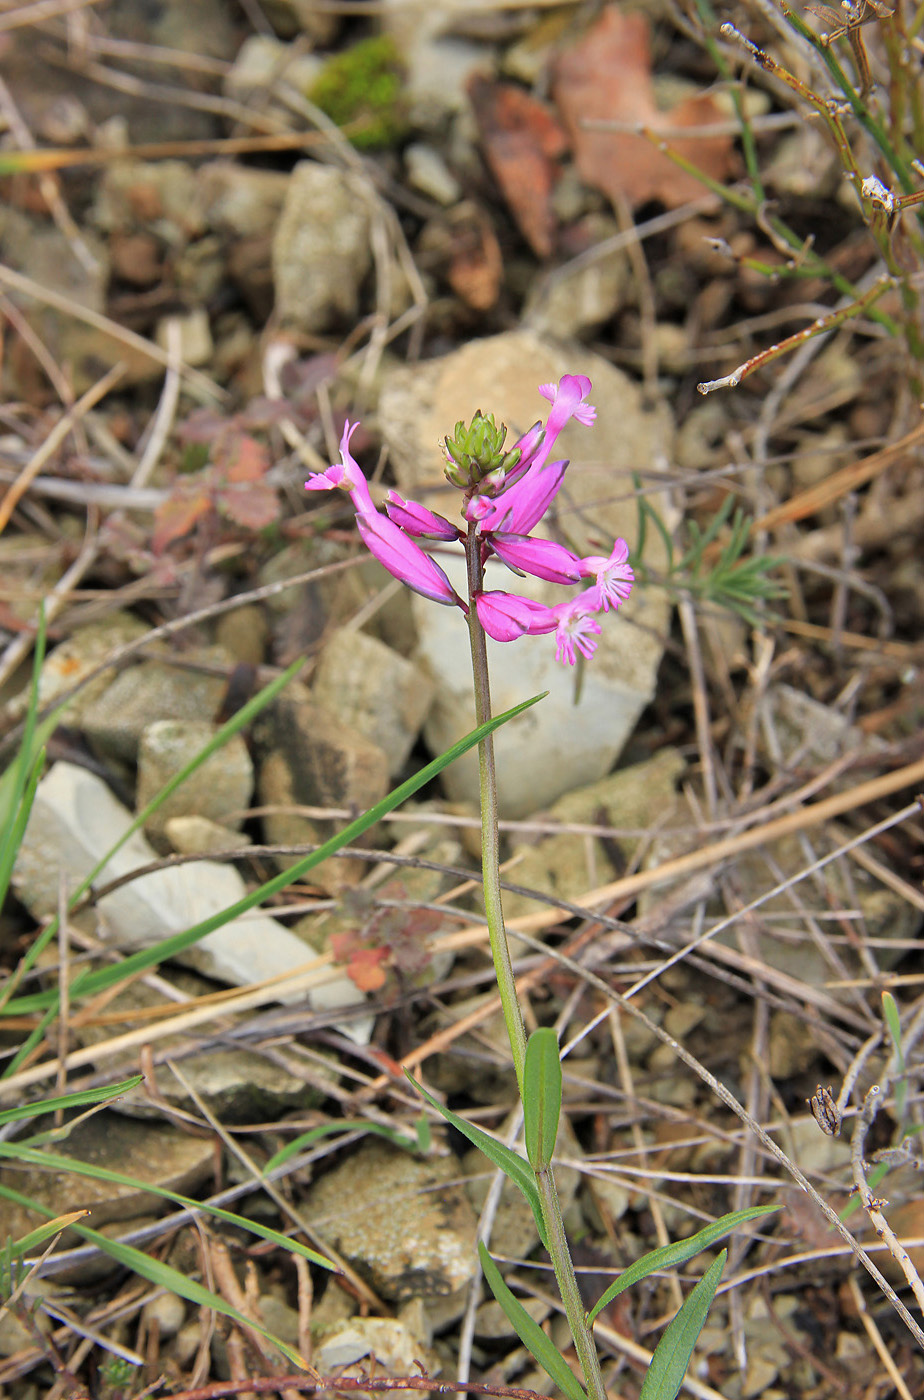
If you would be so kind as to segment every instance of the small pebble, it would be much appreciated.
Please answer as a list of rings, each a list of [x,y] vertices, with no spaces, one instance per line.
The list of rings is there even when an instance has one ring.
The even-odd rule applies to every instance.
[[[166,1292],[148,1301],[143,1310],[144,1319],[150,1324],[157,1323],[158,1332],[161,1339],[173,1338],[181,1329],[185,1320],[186,1310],[184,1301],[176,1294]]]

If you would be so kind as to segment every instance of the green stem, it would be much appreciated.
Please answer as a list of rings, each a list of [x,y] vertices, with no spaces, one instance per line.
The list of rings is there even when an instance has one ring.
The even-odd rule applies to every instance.
[[[565,1312],[569,1322],[576,1351],[582,1368],[586,1389],[591,1400],[606,1400],[606,1390],[591,1327],[586,1321],[586,1312],[580,1293],[566,1238],[558,1194],[551,1171],[543,1170],[535,1173],[548,1240],[549,1249]]]
[[[490,733],[478,746],[480,776],[483,894],[494,968],[521,1099],[523,1094],[526,1036],[518,1000],[501,899],[497,791],[493,737]],[[478,620],[473,600],[474,593],[482,587],[482,565],[479,539],[471,532],[466,542],[466,553],[470,604],[468,618],[473,670],[476,725],[486,722],[492,715],[485,634]]]
[[[523,1099],[526,1038],[516,987],[503,913],[500,883],[499,842],[497,791],[493,737],[489,734],[479,745],[483,894],[494,967],[521,1100]],[[553,1266],[590,1400],[606,1400],[606,1391],[592,1333],[585,1312],[567,1242],[557,1192],[550,1170],[535,1173]],[[473,670],[476,721],[479,725],[492,717],[486,639],[474,606],[474,593],[482,587],[483,569],[479,540],[472,530],[466,542],[469,601],[468,619]]]

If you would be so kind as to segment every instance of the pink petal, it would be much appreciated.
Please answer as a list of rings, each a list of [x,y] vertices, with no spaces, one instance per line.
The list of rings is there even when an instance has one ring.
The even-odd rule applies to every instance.
[[[460,537],[460,531],[446,519],[414,501],[406,501],[397,492],[389,491],[386,496],[385,509],[389,518],[397,524],[408,534],[415,537],[423,537],[448,541],[457,541]]]
[[[369,551],[390,573],[417,593],[443,604],[463,606],[443,570],[393,522],[385,516],[373,511],[372,514],[357,512],[356,523],[360,534]]]
[[[563,460],[546,465],[534,464],[520,480],[489,504],[489,508],[480,514],[480,532],[500,531],[511,534],[526,535],[540,520],[560,488],[568,462]]]
[[[583,577],[594,577],[601,596],[601,605],[604,612],[611,606],[616,609],[630,594],[635,578],[633,569],[628,563],[628,546],[623,539],[617,538],[610,556],[588,556],[581,560],[581,572]]]
[[[359,424],[346,421],[344,427],[340,445],[341,463],[332,465],[325,472],[311,475],[306,483],[306,490],[325,490],[338,488],[348,490],[357,513],[375,513],[375,507],[370,494],[368,484],[364,475],[349,450],[350,440]]]
[[[529,599],[501,591],[477,592],[474,597],[477,616],[485,632],[495,640],[505,642],[514,640],[524,635],[553,631],[558,622],[553,609]]]
[[[514,534],[492,532],[489,538],[490,547],[504,563],[510,567],[554,583],[565,584],[575,582],[581,577],[581,560],[557,542]]]

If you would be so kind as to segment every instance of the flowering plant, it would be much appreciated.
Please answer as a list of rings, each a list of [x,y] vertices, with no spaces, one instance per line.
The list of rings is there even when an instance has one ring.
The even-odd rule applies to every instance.
[[[590,427],[597,412],[586,400],[592,386],[587,376],[565,374],[558,383],[539,387],[551,406],[545,424],[538,421],[505,451],[506,429],[479,411],[467,428],[462,421],[444,442],[447,480],[462,492],[462,526],[389,490],[383,512],[375,507],[367,480],[349,450],[356,424],[345,423],[340,448],[340,462],[310,477],[305,486],[310,491],[344,490],[355,506],[357,530],[369,550],[388,571],[414,591],[438,603],[460,608],[467,617],[473,667],[475,708],[479,727],[492,719],[486,635],[505,643],[526,635],[555,633],[557,660],[574,665],[577,653],[592,658],[602,626],[596,616],[616,608],[629,595],[634,579],[625,541],[617,538],[609,554],[579,557],[560,543],[531,535],[560,489],[569,462],[549,459],[559,434],[571,417]],[[515,1153],[498,1158],[499,1146],[484,1134],[473,1140],[516,1179],[532,1205],[550,1253],[588,1390],[578,1385],[562,1357],[531,1335],[535,1325],[504,1284],[486,1250],[481,1252],[484,1273],[520,1335],[571,1400],[605,1400],[605,1386],[567,1243],[550,1164],[560,1109],[561,1073],[557,1037],[550,1028],[538,1028],[527,1042],[504,920],[500,884],[498,811],[493,739],[489,732],[479,742],[483,895],[493,960],[527,1132],[528,1165]],[[560,603],[548,606],[520,594],[484,588],[484,568],[492,556],[512,571],[568,586],[588,580],[590,585]],[[463,545],[467,569],[467,600],[459,596],[443,568],[421,547],[420,540]],[[544,1146],[538,1147],[534,1124],[544,1122]]]
[[[560,490],[568,461],[548,459],[559,433],[571,417],[589,427],[597,412],[586,400],[592,382],[584,375],[564,375],[558,384],[542,385],[539,391],[552,405],[545,425],[538,421],[505,453],[503,446],[507,428],[496,426],[493,417],[477,413],[468,429],[460,421],[453,438],[445,439],[446,478],[463,492],[462,515],[467,525],[463,529],[420,504],[388,491],[383,514],[373,503],[367,480],[349,450],[356,424],[346,423],[340,446],[341,462],[309,478],[305,488],[311,491],[341,489],[348,492],[356,510],[357,527],[366,546],[385,568],[414,591],[439,603],[458,607],[468,615],[472,605],[483,630],[498,642],[510,642],[524,635],[555,633],[557,660],[574,666],[577,652],[588,659],[593,656],[601,629],[597,614],[616,608],[629,595],[634,578],[625,541],[617,537],[609,555],[578,556],[559,543],[530,535]],[[513,571],[566,586],[590,579],[592,584],[561,603],[549,606],[512,592],[483,589],[483,569],[492,555]],[[472,563],[469,601],[462,600],[439,564],[416,542],[421,539],[464,545]]]

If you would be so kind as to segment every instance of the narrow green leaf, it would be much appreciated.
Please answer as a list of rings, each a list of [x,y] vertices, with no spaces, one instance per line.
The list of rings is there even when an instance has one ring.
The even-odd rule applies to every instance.
[[[556,1033],[551,1027],[542,1027],[533,1032],[528,1040],[525,1059],[523,1098],[526,1153],[535,1172],[547,1170],[553,1158],[557,1136],[562,1098],[562,1074],[559,1048]]]
[[[698,1338],[705,1322],[708,1310],[720,1281],[728,1253],[723,1249],[703,1277],[698,1282],[675,1317],[665,1331],[656,1349],[639,1394],[639,1400],[675,1400],[685,1375]]]
[[[117,963],[74,978],[70,990],[71,1000],[98,993],[181,952],[207,935],[301,879],[309,870],[338,851],[341,847],[352,843],[435,777],[453,761],[509,720],[537,703],[545,695],[538,695],[515,706],[475,729],[394,790],[372,808],[315,850],[235,903],[189,929],[165,939],[150,948],[128,956]],[[50,1005],[57,1006],[58,992],[52,990],[15,998],[6,1005],[8,1014],[32,1014]],[[3,1073],[7,1078],[13,1071],[12,1063]]]
[[[587,1394],[551,1340],[508,1288],[483,1242],[479,1241],[478,1250],[485,1277],[497,1301],[521,1341],[569,1400],[587,1400]]]
[[[0,1111],[0,1125],[13,1121],[31,1118],[63,1109],[73,1108],[108,1102],[131,1090],[142,1082],[143,1076],[139,1074],[117,1084],[99,1088],[78,1091],[60,1096],[52,1097]]]
[[[301,1243],[257,1222],[206,1202],[200,1202],[179,1193],[91,1163],[10,1142],[0,1143],[0,1157],[55,1171],[59,1171],[127,1187],[154,1195],[185,1207],[206,1213],[266,1240],[285,1250],[298,1253],[316,1265],[337,1273],[337,1267],[329,1260]]]
[[[131,1246],[108,1238],[92,1228],[75,1224],[71,1227],[83,1238],[136,1274],[154,1284],[176,1294],[201,1307],[207,1307],[262,1335],[276,1347],[299,1369],[308,1369],[308,1364],[297,1351],[283,1342],[263,1326],[243,1316],[222,1298],[185,1274]],[[0,1196],[36,1213],[50,1216],[51,1212],[45,1207],[4,1185],[0,1185]]]
[[[418,1091],[445,1120],[450,1123],[513,1181],[525,1197],[532,1210],[542,1243],[548,1250],[548,1241],[541,1210],[541,1203],[533,1172],[528,1163],[520,1156],[478,1127],[466,1121],[441,1104],[406,1071],[406,1076]]]
[[[746,1222],[779,1210],[780,1206],[756,1206],[730,1213],[720,1218],[689,1238],[649,1252],[624,1271],[604,1293],[588,1315],[588,1323],[592,1323],[599,1313],[627,1288],[655,1272],[682,1264]]]
[[[893,996],[889,991],[883,991],[881,995],[884,1018],[897,1056],[902,1056],[902,1037],[900,1017],[897,1005]]]
[[[56,1217],[10,1245],[10,1252],[12,1257],[20,1258],[32,1252],[88,1214],[89,1210],[79,1210]]]
[[[333,1134],[361,1130],[365,1133],[377,1135],[406,1150],[417,1151],[417,1141],[383,1124],[374,1123],[364,1119],[356,1120],[338,1120],[324,1124],[299,1135],[284,1146],[265,1163],[262,1169],[266,1175],[321,1138]]]

